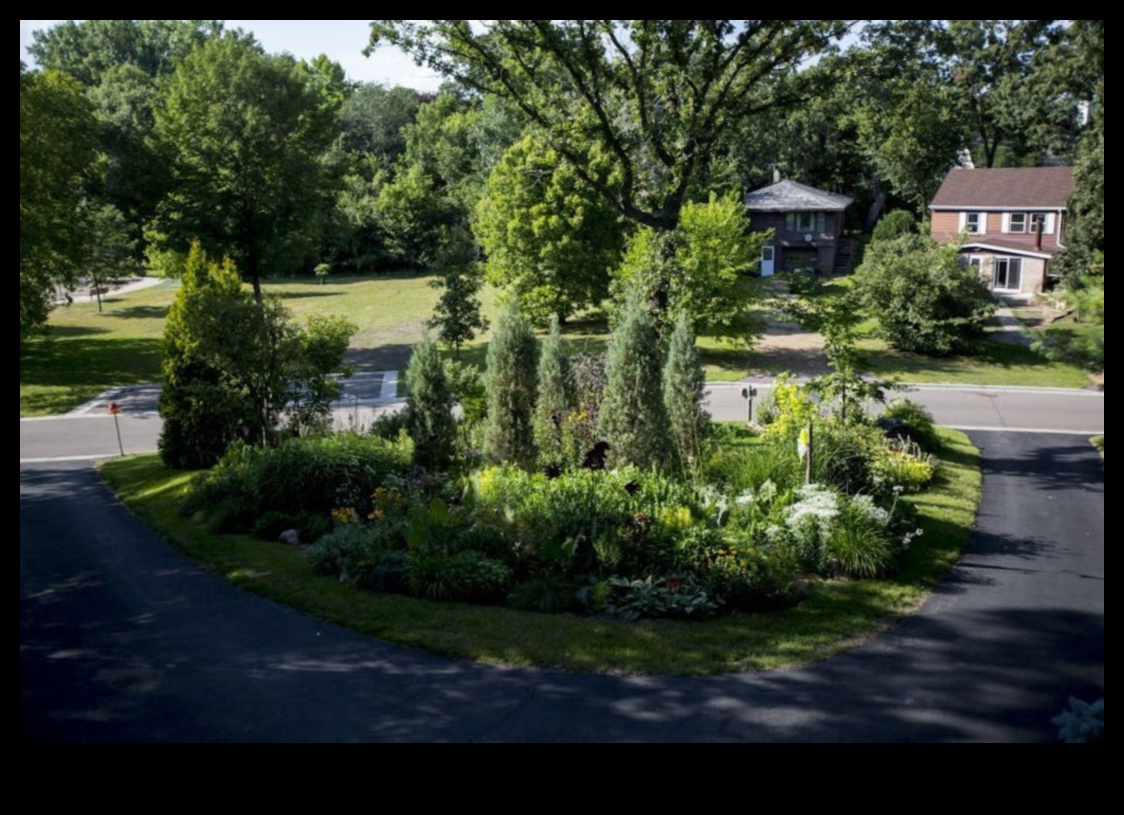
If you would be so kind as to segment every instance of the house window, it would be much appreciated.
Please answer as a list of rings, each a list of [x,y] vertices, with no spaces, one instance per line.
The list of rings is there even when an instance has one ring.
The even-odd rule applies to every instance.
[[[1054,213],[1017,213],[1009,213],[1005,218],[1005,227],[1007,232],[1013,234],[1039,234],[1050,235],[1054,234],[1056,219]]]
[[[792,232],[813,233],[822,233],[827,231],[826,213],[804,212],[787,213],[786,224],[788,231]]]
[[[986,214],[981,213],[965,213],[963,229],[969,234],[974,235],[980,235],[985,233]]]
[[[1021,290],[1022,259],[1018,258],[996,258],[994,265],[993,278],[993,288],[998,291],[1016,292]]]

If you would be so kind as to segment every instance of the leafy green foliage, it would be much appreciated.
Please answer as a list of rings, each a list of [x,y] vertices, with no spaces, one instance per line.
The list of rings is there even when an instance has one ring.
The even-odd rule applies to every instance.
[[[908,493],[919,492],[931,483],[937,472],[937,461],[936,457],[923,451],[919,444],[905,440],[897,440],[891,442],[879,451],[874,460],[871,467],[874,480],[882,486]]]
[[[94,127],[91,109],[76,81],[57,73],[26,73],[21,63],[20,87],[20,342],[45,324],[59,288],[73,283],[81,268],[89,238],[79,215],[85,185],[94,156]]]
[[[356,327],[341,318],[313,316],[302,329],[278,301],[253,302],[245,295],[234,264],[228,260],[221,266],[209,261],[199,244],[194,244],[187,260],[182,285],[169,312],[164,334],[164,385],[160,408],[164,421],[160,452],[170,468],[195,469],[212,465],[234,439],[240,438],[253,444],[276,445],[282,417],[287,415],[290,426],[297,434],[319,430],[327,424],[331,403],[339,394],[339,384],[331,377],[343,367],[343,356]]]
[[[253,284],[259,300],[261,277],[294,270],[312,255],[319,237],[320,213],[327,208],[322,197],[328,188],[322,158],[332,140],[335,111],[303,68],[290,57],[267,57],[256,45],[234,36],[210,40],[182,60],[164,86],[155,114],[155,132],[162,145],[174,156],[172,194],[162,203],[159,222],[167,246],[183,251],[191,240],[198,239],[211,254],[231,256]]]
[[[434,261],[434,269],[440,277],[433,282],[434,287],[442,289],[442,293],[435,307],[435,313],[427,325],[436,330],[441,341],[454,349],[458,358],[462,346],[476,338],[476,332],[486,330],[489,322],[481,315],[481,302],[478,296],[482,283],[476,258],[476,248],[468,229],[457,227],[448,231],[446,238]]]
[[[128,225],[120,211],[108,204],[84,209],[80,214],[88,235],[81,269],[90,279],[94,287],[100,313],[102,309],[102,285],[121,276],[127,276],[136,272],[135,248],[136,242],[132,239]]]
[[[530,325],[524,317],[516,301],[512,300],[496,327],[487,352],[486,388],[488,395],[488,413],[485,434],[485,453],[491,462],[499,464],[508,463],[528,469],[534,466],[536,459],[534,432],[534,416],[537,380],[538,348]]]
[[[456,421],[453,415],[454,398],[440,354],[432,340],[427,336],[413,350],[405,377],[408,390],[407,415],[407,430],[414,443],[414,465],[430,472],[443,472],[451,465],[456,441]]]
[[[773,79],[823,51],[848,28],[844,21],[730,20],[512,20],[490,21],[483,30],[464,20],[430,21],[382,20],[372,22],[371,49],[385,42],[402,47],[420,62],[465,86],[500,97],[518,107],[584,183],[597,192],[629,221],[662,230],[674,230],[693,183],[707,166],[710,150],[722,135],[742,121],[760,115],[785,101]],[[591,145],[614,162],[616,172],[606,178],[586,161]]]
[[[501,562],[490,559],[481,553],[469,550],[449,555],[430,551],[410,552],[406,557],[404,574],[410,592],[416,596],[437,600],[488,604],[502,601],[511,587],[513,579],[511,569]]]
[[[369,511],[372,494],[387,481],[409,472],[411,450],[408,444],[349,434],[339,434],[319,438],[289,439],[276,448],[253,448],[240,444],[232,445],[216,466],[194,482],[181,508],[186,515],[202,514],[217,527],[229,532],[249,532],[266,513],[277,512],[292,516],[307,512],[327,520],[331,511],[340,507],[351,507],[357,511]]]
[[[553,318],[548,336],[543,344],[538,370],[538,388],[534,422],[535,439],[542,461],[559,466],[565,462],[564,445],[564,424],[575,406],[576,402],[569,358],[563,345],[558,320]]]
[[[872,245],[868,250],[863,264],[856,274],[856,294],[867,311],[879,319],[883,335],[896,349],[938,356],[969,350],[973,340],[982,335],[985,323],[994,314],[995,305],[985,283],[974,269],[962,263],[956,245],[940,246],[926,237],[916,236]]]
[[[486,193],[475,210],[474,227],[486,255],[488,280],[518,299],[524,313],[536,324],[545,324],[553,315],[564,321],[580,310],[599,306],[608,294],[610,270],[617,265],[625,241],[619,217],[606,202],[583,182],[572,166],[539,138],[528,135],[509,149],[489,177]]]
[[[710,425],[710,418],[704,407],[706,380],[696,344],[696,338],[689,318],[682,311],[677,318],[671,338],[663,384],[663,399],[667,412],[676,461],[688,472],[697,473],[702,463],[702,454]]]
[[[655,302],[672,313],[683,311],[698,329],[749,344],[760,328],[749,324],[749,309],[760,295],[748,274],[756,265],[768,234],[749,233],[745,206],[736,194],[719,197],[713,194],[706,203],[687,202],[682,208],[677,229],[673,232],[661,234],[651,229],[642,229],[634,235],[620,267],[615,271],[613,289],[620,308],[634,288],[639,288]]]
[[[663,466],[669,460],[669,423],[667,409],[664,403],[662,378],[663,362],[655,321],[650,308],[639,289],[635,289],[625,307],[611,342],[606,367],[607,385],[599,416],[598,431],[610,447],[610,461],[613,466],[630,464],[646,469]]]
[[[610,579],[609,584],[615,591],[616,596],[608,605],[608,613],[630,621],[645,619],[685,619],[702,620],[715,615],[722,607],[705,587],[699,585],[694,577],[657,579],[649,577],[643,580]]]
[[[940,437],[936,429],[935,421],[931,413],[924,408],[910,400],[903,398],[897,398],[889,402],[882,414],[883,426],[892,431],[896,435],[917,443],[928,452],[935,453],[940,451]]]
[[[915,216],[910,212],[903,210],[894,210],[883,217],[873,231],[872,241],[876,242],[889,241],[916,234],[918,230]]]

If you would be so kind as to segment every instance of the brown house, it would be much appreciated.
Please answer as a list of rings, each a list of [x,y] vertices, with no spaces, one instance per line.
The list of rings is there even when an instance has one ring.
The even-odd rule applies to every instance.
[[[1063,246],[1062,239],[1068,200],[1074,189],[1073,167],[1049,167],[1045,168],[955,169],[950,172],[930,207],[932,215],[931,237],[938,242],[947,244],[963,241],[961,251],[966,262],[980,269],[994,292],[1001,294],[1030,294],[1043,291],[1050,276],[1052,258]]]
[[[852,198],[824,191],[786,179],[747,195],[745,205],[750,214],[751,232],[773,231],[772,242],[764,248],[761,263],[761,276],[768,277],[779,271],[812,270],[822,273],[842,273],[849,270],[851,259],[850,243],[842,239],[844,211],[854,202]]]

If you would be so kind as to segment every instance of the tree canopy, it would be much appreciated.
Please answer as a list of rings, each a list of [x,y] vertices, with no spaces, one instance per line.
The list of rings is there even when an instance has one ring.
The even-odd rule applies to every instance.
[[[194,239],[200,239],[210,255],[230,255],[252,283],[260,300],[262,275],[291,271],[314,253],[319,217],[327,208],[322,198],[330,188],[322,159],[334,136],[334,106],[308,78],[310,73],[289,56],[271,57],[243,39],[228,36],[207,42],[181,61],[165,85],[155,118],[157,136],[174,157],[172,191],[161,207],[160,225],[168,243],[182,250]]]
[[[57,72],[26,73],[21,62],[20,90],[20,340],[45,324],[58,287],[74,283],[84,257],[86,236],[79,213],[95,152],[92,111],[77,81]]]
[[[745,118],[759,115],[790,100],[793,85],[780,85],[773,80],[828,50],[849,28],[848,20],[551,20],[431,21],[381,20],[372,22],[371,50],[386,42],[403,48],[419,62],[470,88],[505,99],[520,109],[586,184],[606,198],[627,220],[661,230],[673,230],[698,174],[706,168],[710,153],[721,136]],[[607,180],[586,168],[589,145],[595,145],[617,163],[619,175]]]

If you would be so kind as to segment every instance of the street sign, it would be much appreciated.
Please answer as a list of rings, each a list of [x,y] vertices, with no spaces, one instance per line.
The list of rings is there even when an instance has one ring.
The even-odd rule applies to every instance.
[[[121,457],[124,457],[124,453],[123,444],[119,420],[119,417],[122,411],[117,402],[111,402],[108,407],[109,413],[114,417],[117,438]]]

